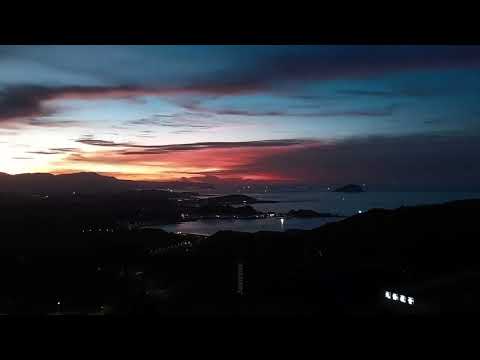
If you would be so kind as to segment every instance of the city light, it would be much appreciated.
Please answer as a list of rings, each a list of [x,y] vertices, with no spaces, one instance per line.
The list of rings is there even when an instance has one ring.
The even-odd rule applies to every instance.
[[[387,299],[391,299],[391,293],[388,291],[385,292],[385,296]]]

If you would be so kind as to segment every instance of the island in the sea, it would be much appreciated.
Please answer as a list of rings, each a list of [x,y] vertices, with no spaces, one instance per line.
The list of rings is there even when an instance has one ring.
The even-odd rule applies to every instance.
[[[222,196],[201,199],[193,203],[187,202],[183,204],[183,211],[181,214],[181,218],[176,220],[181,222],[188,221],[192,221],[204,219],[256,219],[277,217],[302,218],[333,217],[340,217],[339,215],[328,213],[320,213],[313,210],[307,210],[303,209],[295,210],[293,209],[285,213],[270,211],[265,212],[259,211],[249,204],[264,203],[274,203],[277,201],[267,201],[259,200],[253,197],[242,195],[226,195]]]
[[[336,192],[355,193],[363,192],[365,191],[363,187],[359,185],[353,184],[349,184],[338,188],[333,191]]]

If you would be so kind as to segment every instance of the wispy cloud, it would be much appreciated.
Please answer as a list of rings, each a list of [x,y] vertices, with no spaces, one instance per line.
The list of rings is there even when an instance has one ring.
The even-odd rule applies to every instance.
[[[62,154],[80,151],[81,150],[77,148],[73,148],[68,147],[64,148],[51,148],[47,150],[33,151],[28,151],[27,153],[31,154],[44,155],[53,155]]]
[[[136,145],[126,142],[128,143],[119,143],[112,141],[98,139],[90,138],[84,138],[76,140],[76,142],[83,144],[95,146],[108,147],[129,147],[136,146]]]
[[[235,115],[251,117],[260,117],[265,116],[270,117],[275,117],[279,116],[286,117],[339,117],[343,116],[362,117],[380,117],[391,116],[395,110],[399,108],[399,104],[392,104],[384,107],[376,108],[366,108],[368,107],[352,109],[332,110],[318,110],[319,104],[315,105],[316,110],[302,111],[293,111],[289,110],[279,111],[259,111],[235,109],[213,109],[196,107],[196,110],[217,115]],[[297,108],[301,109],[305,106],[300,106]],[[171,126],[176,126],[173,122]]]
[[[196,130],[211,129],[221,126],[223,122],[217,119],[212,119],[213,115],[201,113],[182,112],[170,115],[161,115],[157,114],[150,117],[125,122],[125,125],[130,126],[147,126],[152,127],[179,128],[173,133],[178,133],[178,131],[186,132],[192,132]]]
[[[26,153],[30,154],[45,155],[52,155],[61,154],[64,152],[60,151],[29,151]]]
[[[376,108],[363,108],[347,110],[321,111],[301,114],[302,116],[315,117],[342,117],[346,116],[355,117],[388,117],[394,114],[394,110],[398,109],[399,105],[393,104],[386,107]]]
[[[64,120],[51,118],[47,117],[48,118],[34,118],[28,119],[23,123],[30,125],[30,126],[45,127],[62,127],[77,126],[82,124],[83,123],[79,121],[69,120]]]
[[[63,148],[51,148],[48,150],[52,151],[65,152],[70,152],[79,151],[79,149],[77,148],[65,147]]]
[[[147,153],[151,154],[158,153],[165,153],[173,151],[189,151],[209,149],[226,149],[247,148],[270,147],[284,147],[296,145],[301,145],[310,143],[314,140],[298,139],[263,140],[256,141],[234,142],[203,142],[184,144],[154,145],[144,145],[127,142],[125,143],[91,138],[89,139],[81,139],[75,140],[79,143],[95,146],[104,147],[111,147],[132,148],[132,150],[126,150],[122,152],[122,154],[129,155]]]
[[[373,90],[351,89],[345,90],[339,90],[336,92],[338,95],[342,95],[358,97],[380,97],[384,98],[405,97],[420,98],[438,96],[447,94],[446,90],[420,89],[389,90]]]

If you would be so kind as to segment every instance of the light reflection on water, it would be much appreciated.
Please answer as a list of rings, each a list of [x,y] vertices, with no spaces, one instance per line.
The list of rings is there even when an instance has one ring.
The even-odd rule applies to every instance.
[[[231,220],[219,220],[213,219],[203,220],[160,226],[157,227],[169,232],[176,232],[189,233],[203,235],[210,235],[222,230],[228,230],[249,232],[266,231],[283,231],[293,229],[309,230],[320,226],[326,223],[339,220],[341,218],[313,218],[309,219],[289,218],[285,218],[282,225],[281,218],[267,218],[263,219],[255,219],[245,220],[241,219]]]

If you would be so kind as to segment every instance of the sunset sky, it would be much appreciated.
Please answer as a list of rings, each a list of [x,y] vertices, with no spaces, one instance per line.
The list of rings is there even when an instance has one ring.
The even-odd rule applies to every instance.
[[[348,182],[420,185],[441,183],[459,187],[480,185],[480,47],[424,46],[2,46],[0,50],[0,172],[15,174],[29,172],[65,173],[91,171],[127,179],[170,180],[184,177],[204,180],[241,179],[323,184]]]

